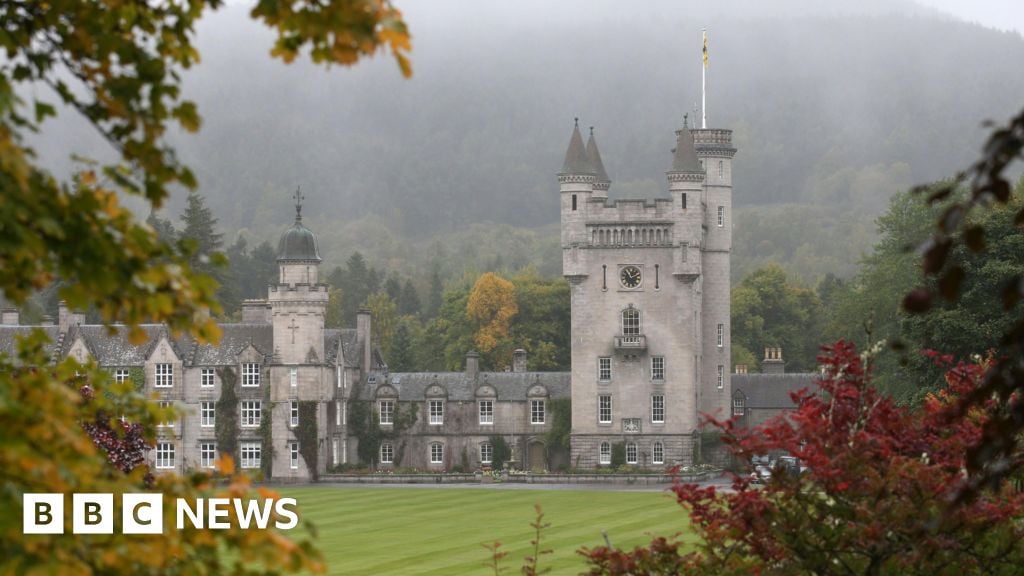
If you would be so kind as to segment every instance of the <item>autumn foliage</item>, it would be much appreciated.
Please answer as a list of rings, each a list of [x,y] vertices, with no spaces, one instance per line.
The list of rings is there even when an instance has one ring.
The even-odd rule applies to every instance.
[[[474,340],[480,351],[486,354],[498,347],[499,343],[508,338],[512,318],[519,312],[515,292],[515,286],[509,281],[491,272],[482,275],[474,285],[467,303],[467,314],[477,327]]]
[[[799,408],[787,417],[778,418],[755,430],[740,429],[731,421],[713,421],[738,460],[749,462],[752,455],[790,453],[809,468],[803,473],[788,473],[778,468],[764,487],[754,486],[746,474],[735,475],[730,491],[679,483],[672,489],[702,541],[695,550],[681,554],[678,543],[657,537],[649,547],[625,551],[603,547],[583,551],[594,574],[1019,574],[1024,558],[1024,496],[1005,484],[977,493],[968,501],[958,498],[970,483],[964,464],[969,449],[983,441],[982,429],[997,407],[993,401],[963,413],[962,404],[982,382],[987,366],[977,363],[951,365],[951,358],[935,357],[947,366],[946,388],[917,409],[900,406],[871,387],[869,371],[850,343],[838,342],[818,358],[825,368],[819,388],[793,394]]]

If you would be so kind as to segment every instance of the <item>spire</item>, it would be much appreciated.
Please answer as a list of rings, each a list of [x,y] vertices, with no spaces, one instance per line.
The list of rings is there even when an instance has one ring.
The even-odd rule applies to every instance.
[[[691,131],[688,126],[688,115],[684,117],[684,127],[676,132],[677,140],[672,166],[670,172],[704,172],[698,159],[695,149],[693,136]]]
[[[301,215],[302,203],[304,197],[301,193],[300,188],[302,187],[298,186],[293,196],[296,201],[295,208],[296,206],[296,223],[301,223],[302,219]]]
[[[593,175],[594,171],[587,159],[587,155],[579,129],[578,122],[578,118],[575,118],[575,124],[562,168],[559,174],[568,175]]]
[[[588,163],[596,177],[596,182],[600,184],[605,184],[604,189],[606,190],[610,180],[605,170],[596,141],[594,134],[594,128],[590,126],[590,132],[588,141],[586,145],[585,152]]]

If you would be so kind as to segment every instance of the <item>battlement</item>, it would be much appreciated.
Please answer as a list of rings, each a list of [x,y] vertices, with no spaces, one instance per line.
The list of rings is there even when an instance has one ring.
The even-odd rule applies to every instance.
[[[726,156],[730,158],[735,154],[736,149],[732,144],[732,130],[726,129],[693,129],[694,145],[699,156]]]
[[[269,290],[271,294],[278,293],[290,295],[318,293],[327,294],[329,291],[329,286],[325,284],[315,284],[297,283],[295,284],[275,284],[270,286]]]
[[[627,224],[616,222],[592,223],[587,225],[587,236],[591,247],[601,248],[646,247],[671,247],[673,243],[673,222],[668,221],[652,222],[635,222]]]

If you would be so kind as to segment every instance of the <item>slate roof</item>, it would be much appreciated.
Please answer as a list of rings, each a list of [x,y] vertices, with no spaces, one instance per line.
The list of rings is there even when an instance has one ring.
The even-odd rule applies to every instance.
[[[15,326],[5,325],[0,327],[0,352],[7,354],[13,357],[16,353],[15,340],[16,336],[26,336],[36,327],[28,326]],[[59,343],[60,336],[59,331],[57,326],[45,326],[40,328],[48,335],[49,343],[44,348],[45,352],[53,358],[56,347]],[[59,356],[63,351],[57,351]]]
[[[162,335],[167,335],[168,341],[180,358],[184,350],[179,343],[172,339],[164,326],[159,324],[148,324],[139,326],[146,335],[146,341],[136,346],[128,341],[128,329],[122,326],[115,326],[112,334],[107,327],[100,325],[81,325],[72,327],[66,337],[66,344],[62,352],[66,353],[79,336],[94,359],[102,366],[141,366],[159,341]]]
[[[186,365],[224,366],[233,365],[238,362],[237,356],[251,344],[255,349],[264,354],[268,361],[273,352],[273,328],[271,324],[242,324],[220,324],[222,331],[221,341],[218,345],[204,344],[197,344],[190,338],[187,350]]]
[[[498,400],[527,400],[529,389],[539,383],[547,389],[550,398],[570,398],[570,372],[482,372],[476,381],[472,380],[463,372],[427,372],[425,373],[391,373],[386,378],[381,374],[376,375],[375,383],[361,388],[360,399],[369,400],[374,399],[377,388],[385,384],[390,385],[398,391],[400,401],[411,401],[424,400],[427,387],[437,384],[445,388],[448,400],[457,401],[474,401],[477,387],[483,385],[489,385],[495,389]]]
[[[610,182],[610,179],[605,169],[596,141],[592,127],[590,128],[590,135],[586,147],[585,152],[587,160],[595,175],[598,182]]]
[[[819,375],[815,373],[788,373],[786,374],[732,374],[731,379],[733,393],[740,392],[746,394],[746,408],[751,409],[791,409],[796,407],[790,397],[790,393],[806,388],[816,390],[816,381]]]
[[[686,126],[677,132],[677,140],[672,165],[671,172],[703,172],[695,150],[694,141],[692,133]]]
[[[588,160],[580,131],[577,123],[574,127],[560,174],[587,175],[591,175],[596,173]]]

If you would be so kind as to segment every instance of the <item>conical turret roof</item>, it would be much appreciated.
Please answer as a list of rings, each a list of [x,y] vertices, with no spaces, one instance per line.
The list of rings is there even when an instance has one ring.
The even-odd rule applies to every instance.
[[[684,127],[676,132],[677,136],[677,141],[671,171],[674,172],[704,172],[695,150],[693,135],[684,121]]]
[[[594,134],[593,126],[591,127],[589,137],[585,151],[588,163],[593,171],[598,182],[611,182],[604,167]]]
[[[578,118],[574,127],[560,174],[589,175],[594,174],[594,170],[591,166],[588,160],[587,155],[579,129]]]

